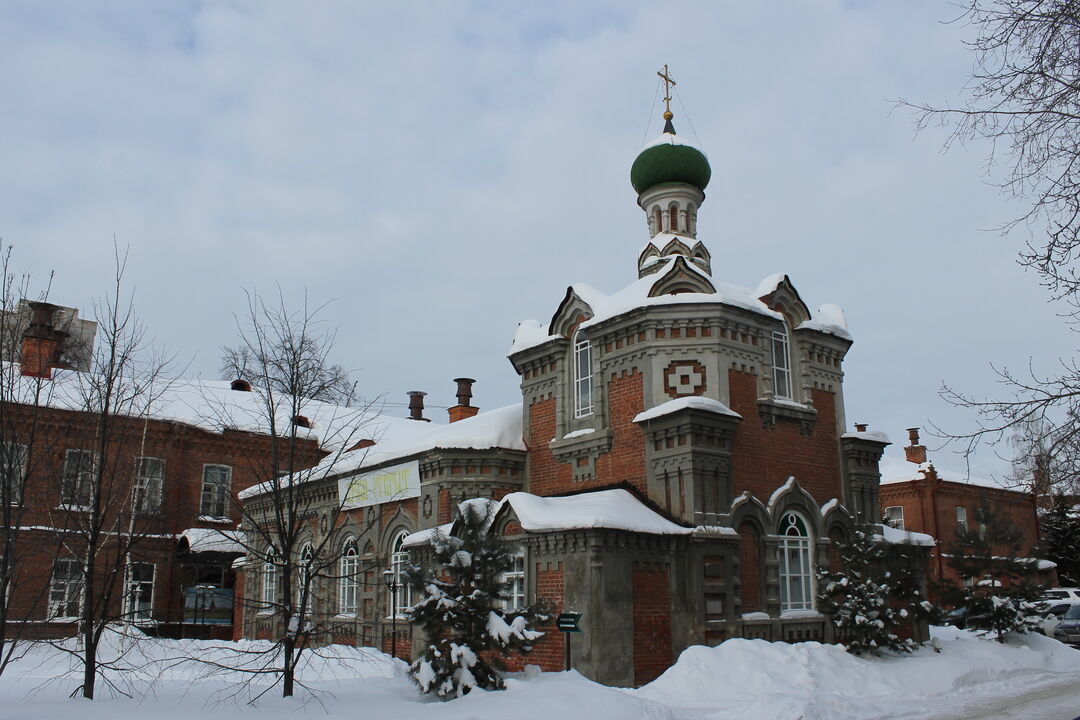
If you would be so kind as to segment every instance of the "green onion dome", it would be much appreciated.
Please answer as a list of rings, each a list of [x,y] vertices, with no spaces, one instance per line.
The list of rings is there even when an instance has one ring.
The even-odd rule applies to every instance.
[[[707,158],[703,152],[693,146],[683,143],[673,131],[668,133],[666,128],[664,133],[656,140],[645,147],[635,160],[631,169],[630,178],[633,188],[640,194],[651,187],[668,183],[683,183],[692,185],[703,191],[710,181],[711,175],[711,168]]]

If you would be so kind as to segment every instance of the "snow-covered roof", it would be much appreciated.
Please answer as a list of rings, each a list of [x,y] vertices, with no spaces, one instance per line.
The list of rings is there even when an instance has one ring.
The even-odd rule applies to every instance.
[[[234,530],[220,530],[208,528],[189,528],[179,535],[178,539],[187,540],[189,549],[192,553],[211,552],[234,553],[245,553],[245,548],[241,541],[242,532]]]
[[[591,308],[593,315],[579,326],[585,329],[639,308],[666,305],[719,304],[738,308],[780,320],[784,319],[781,314],[769,308],[760,298],[772,291],[785,276],[781,273],[770,276],[754,290],[740,286],[716,281],[691,262],[683,263],[687,270],[701,275],[716,289],[715,293],[684,292],[651,296],[654,286],[661,282],[681,256],[669,256],[661,259],[663,266],[657,272],[638,279],[615,293],[607,294],[585,283],[573,283],[569,289]],[[518,324],[509,356],[560,337],[548,332],[548,326],[537,320],[527,320]],[[814,317],[798,326],[832,334],[850,340],[843,311],[835,305],[824,305]]]
[[[654,419],[687,408],[712,412],[737,418],[743,417],[717,400],[702,396],[689,396],[670,400],[648,410],[641,412],[634,418],[634,422],[641,422]]]
[[[407,535],[402,541],[402,548],[418,547],[428,544],[437,534],[445,536],[449,535],[454,523],[451,522],[434,527],[418,531]]]
[[[884,432],[878,431],[869,431],[863,431],[849,432],[842,434],[841,438],[854,438],[889,444],[892,442]]]
[[[879,469],[881,473],[881,484],[894,484],[924,479],[926,473],[932,465],[939,479],[947,482],[971,485],[1001,490],[1019,490],[1000,480],[981,478],[964,473],[943,469],[929,462],[916,465],[899,458],[886,455],[880,460]]]
[[[889,525],[881,525],[882,532],[880,536],[886,542],[892,544],[904,544],[909,545],[933,547],[937,544],[935,540],[932,536],[927,534],[897,529]]]
[[[327,456],[317,467],[299,473],[300,482],[304,482],[352,473],[436,449],[464,449],[487,450],[496,448],[523,451],[527,449],[522,436],[522,407],[520,403],[485,412],[449,424],[438,424],[387,416],[378,416],[369,421],[362,434],[353,439],[371,436],[376,445]],[[271,487],[265,483],[240,492],[239,498],[243,499],[264,493]]]
[[[523,529],[528,532],[545,532],[595,528],[602,528],[663,535],[691,535],[695,529],[677,525],[646,506],[630,492],[624,489],[611,489],[560,497],[541,497],[525,492],[515,492],[503,497],[503,504],[511,506]]]
[[[256,433],[269,433],[268,411],[262,393],[232,390],[229,381],[173,378],[164,378],[135,390],[124,386],[122,392],[133,399],[116,406],[116,412],[121,415],[178,423],[217,433],[227,429]],[[324,448],[332,449],[347,443],[352,431],[370,418],[373,412],[366,408],[350,408],[313,400],[303,399],[299,409],[312,427],[295,426],[298,436],[318,441]],[[90,373],[62,369],[54,371],[54,377],[44,383],[39,403],[52,408],[76,411],[92,410],[95,406],[86,398],[92,398],[96,377]],[[276,423],[279,433],[285,433],[290,428],[293,415],[292,403],[280,397],[276,409]],[[37,379],[16,375],[18,382],[30,388]],[[32,397],[22,388],[15,388],[15,397]]]

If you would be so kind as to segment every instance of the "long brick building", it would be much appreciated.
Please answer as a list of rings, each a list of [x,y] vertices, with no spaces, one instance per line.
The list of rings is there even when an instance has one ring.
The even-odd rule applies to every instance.
[[[343,458],[311,485],[310,493],[345,509],[334,527],[312,527],[312,540],[329,531],[344,552],[341,571],[319,583],[315,611],[334,625],[337,638],[407,654],[410,636],[401,618],[411,598],[394,580],[409,557],[421,557],[435,527],[450,530],[460,501],[480,497],[495,501],[493,530],[518,543],[521,557],[512,575],[514,604],[543,601],[556,611],[580,611],[582,632],[574,637],[572,665],[592,679],[615,685],[641,685],[665,670],[685,646],[737,637],[829,641],[832,629],[815,609],[815,568],[829,564],[832,544],[859,522],[877,522],[880,516],[878,462],[888,441],[881,433],[846,426],[843,393],[844,360],[852,342],[841,308],[825,304],[812,312],[787,275],[773,275],[748,288],[715,279],[709,251],[698,235],[698,218],[712,170],[704,154],[678,137],[667,112],[664,133],[636,157],[630,177],[647,224],[648,240],[636,256],[636,280],[610,295],[583,284],[571,284],[548,320],[520,323],[508,357],[521,381],[521,404],[481,414],[471,404],[471,381],[461,378],[449,425],[423,423],[422,395],[414,395],[413,428],[398,425]],[[243,569],[246,597],[276,591],[275,565],[250,554]],[[550,671],[564,668],[566,636],[550,627],[528,660]],[[275,633],[272,617],[247,610],[237,633],[257,638]],[[887,539],[919,545],[933,544],[929,537],[885,529]],[[366,560],[364,578],[354,577],[354,556]],[[245,501],[256,506],[267,499],[250,490]]]

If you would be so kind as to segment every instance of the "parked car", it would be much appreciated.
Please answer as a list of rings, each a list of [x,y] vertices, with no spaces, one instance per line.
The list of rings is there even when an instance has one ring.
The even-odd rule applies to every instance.
[[[949,611],[944,618],[944,624],[954,626],[960,629],[966,629],[972,620],[976,621],[986,616],[984,615],[971,615],[971,608],[962,606]]]
[[[1080,646],[1080,605],[1073,605],[1064,615],[1061,622],[1057,625],[1053,631],[1053,637],[1062,642],[1074,646]]]
[[[1080,602],[1047,602],[1043,601],[1037,605],[1041,613],[1045,613],[1042,621],[1041,632],[1045,635],[1052,637],[1054,629],[1061,622],[1063,617],[1070,608],[1080,606]]]
[[[1059,601],[1066,601],[1076,603],[1080,603],[1080,588],[1048,588],[1040,598],[1040,601],[1048,602]]]

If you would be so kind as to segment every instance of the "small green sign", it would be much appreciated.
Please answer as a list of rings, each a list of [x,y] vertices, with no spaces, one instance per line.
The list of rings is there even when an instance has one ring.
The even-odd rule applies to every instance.
[[[557,629],[563,632],[580,632],[581,630],[579,623],[581,617],[581,613],[573,612],[568,613],[562,613],[557,616],[556,621],[556,625]]]

